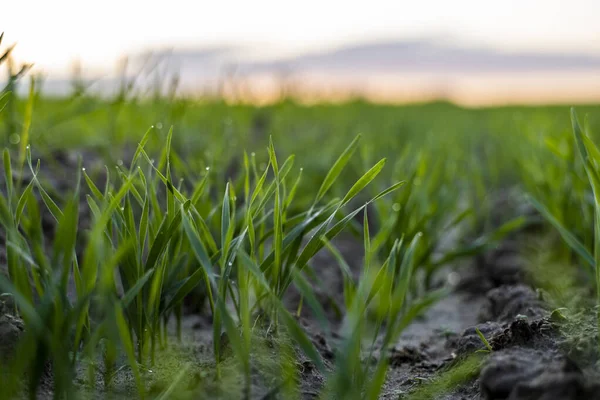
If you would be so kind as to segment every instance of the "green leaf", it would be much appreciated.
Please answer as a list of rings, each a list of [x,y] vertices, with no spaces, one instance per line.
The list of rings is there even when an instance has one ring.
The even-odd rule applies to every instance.
[[[528,196],[528,199],[531,203],[542,215],[546,220],[556,228],[565,242],[588,264],[595,269],[595,261],[593,256],[579,240],[560,222],[552,215],[550,211],[532,196]]]
[[[485,346],[489,352],[493,352],[493,348],[492,347],[481,331],[476,327],[475,328],[476,332],[478,335],[480,339]]]
[[[292,275],[294,284],[298,291],[302,296],[304,301],[306,301],[309,306],[313,311],[319,323],[319,328],[329,332],[329,322],[325,315],[325,311],[316,297],[311,283],[306,279],[302,273],[292,268]]]
[[[376,164],[359,179],[346,194],[341,203],[340,207],[346,204],[353,198],[371,182],[381,171],[385,165],[386,159],[382,159]]]
[[[131,164],[132,171],[138,159],[146,144],[150,137],[150,134],[154,128],[154,126],[151,126],[145,133],[138,145],[135,153],[134,154]]]
[[[387,373],[388,365],[387,359],[384,357],[381,358],[383,359],[379,361],[375,371],[368,381],[366,390],[365,394],[363,398],[369,400],[375,400],[379,399],[380,393],[384,385]]]
[[[83,167],[83,172],[84,178],[90,190],[94,196],[95,197],[100,201],[104,201],[104,196],[97,187],[88,175],[84,168]]]
[[[150,278],[154,272],[154,268],[151,268],[131,287],[129,289],[122,298],[121,301],[123,308],[127,308],[133,300],[139,293],[145,285]]]
[[[280,315],[286,328],[288,333],[304,353],[315,365],[320,372],[325,373],[326,371],[321,357],[311,341],[295,319],[293,317],[281,304],[280,306]]]
[[[223,253],[223,257],[226,257],[227,255],[230,240],[230,224],[231,220],[230,209],[231,200],[229,195],[230,189],[229,183],[227,182],[224,196],[222,205],[221,218],[221,248]]]
[[[8,205],[10,210],[13,196],[13,179],[12,172],[10,155],[9,150],[5,147],[3,154],[3,161],[5,173],[5,183],[7,190]]]
[[[212,301],[212,290],[211,285],[216,287],[212,263],[204,246],[201,241],[197,232],[194,228],[190,221],[190,217],[185,212],[183,215],[183,226],[195,256],[203,269],[207,280],[207,289],[211,303],[211,309],[214,314],[214,304]]]
[[[210,280],[207,271],[204,267],[200,266],[197,270],[183,280],[177,289],[174,294],[170,299],[165,308],[166,311],[170,310],[179,305],[182,300],[204,279],[208,286],[210,284]]]
[[[353,140],[339,157],[331,168],[328,172],[319,190],[315,199],[314,204],[318,203],[324,196],[328,191],[338,177],[349,161],[356,149],[361,136],[357,135],[354,140]]]
[[[145,390],[141,379],[141,375],[139,369],[135,356],[134,347],[128,326],[119,303],[115,303],[114,310],[115,321],[118,329],[119,334],[130,368],[131,368],[138,391],[138,395],[143,399],[145,396]]]
[[[28,199],[29,195],[32,191],[33,187],[33,179],[26,187],[18,201],[16,210],[15,215],[15,220],[17,225],[19,225],[21,217]]]

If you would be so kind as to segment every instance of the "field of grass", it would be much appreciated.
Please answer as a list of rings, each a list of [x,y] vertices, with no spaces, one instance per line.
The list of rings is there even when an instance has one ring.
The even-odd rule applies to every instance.
[[[594,318],[583,328],[577,321],[600,301],[600,276],[596,269],[600,256],[600,154],[594,134],[600,131],[600,113],[597,106],[577,107],[580,119],[566,107],[516,107],[465,109],[446,103],[394,106],[357,102],[306,106],[290,100],[263,107],[137,93],[126,85],[114,98],[100,98],[74,85],[73,96],[49,98],[31,80],[29,97],[14,95],[26,79],[18,76],[0,95],[0,139],[4,148],[0,195],[0,314],[1,398],[62,398],[306,398],[440,398],[474,379],[497,347],[477,328],[481,352],[459,356],[418,385],[395,387],[391,378],[398,370],[388,355],[409,328],[456,291],[455,279],[515,234],[536,228],[518,249],[526,263],[526,281],[544,292],[550,318],[566,319],[565,338],[578,337],[579,330],[595,330]],[[591,348],[581,366],[593,365],[597,351]]]

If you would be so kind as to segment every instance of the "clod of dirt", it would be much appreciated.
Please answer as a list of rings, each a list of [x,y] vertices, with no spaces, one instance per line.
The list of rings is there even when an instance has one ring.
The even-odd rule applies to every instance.
[[[504,251],[500,251],[494,254],[494,259],[488,265],[488,275],[494,285],[497,286],[508,284],[515,284],[523,280],[523,274],[522,261],[512,248],[509,248]]]
[[[544,303],[539,299],[537,294],[529,287],[522,284],[517,285],[504,285],[487,292],[488,305],[483,312],[482,317],[485,320],[510,321],[519,315],[535,319],[543,317],[547,313],[544,307]]]
[[[554,353],[550,353],[538,350],[515,347],[501,352],[493,353],[480,375],[480,388],[482,398],[489,400],[498,400],[502,399],[515,400],[545,400],[600,399],[600,392],[596,393],[597,387],[588,383],[580,369],[569,359]]]
[[[416,364],[422,362],[427,359],[427,355],[418,349],[412,346],[405,346],[398,349],[397,348],[393,348],[390,353],[389,358],[389,364],[393,367],[398,367],[404,364]]]
[[[11,357],[17,346],[17,344],[24,331],[24,324],[22,320],[9,314],[4,314],[0,316],[0,358],[5,361]]]
[[[322,334],[318,333],[313,336],[313,342],[320,353],[324,358],[328,360],[332,360],[335,358],[335,354],[328,344],[326,338]]]
[[[502,331],[502,326],[495,322],[486,322],[466,329],[461,336],[450,340],[448,346],[456,350],[457,354],[469,354],[479,349],[485,349],[485,346],[478,334],[476,330],[477,328],[483,334],[485,338],[489,340],[494,335]]]
[[[538,347],[544,347],[549,343],[547,339],[554,333],[554,329],[552,325],[548,320],[544,319],[530,321],[526,318],[517,318],[504,329],[500,332],[495,333],[489,341],[493,350],[499,350],[518,345],[527,345],[532,344]]]
[[[525,269],[523,267],[523,261],[521,258],[519,248],[519,242],[511,240],[506,240],[493,250],[475,257],[477,268],[464,276],[458,286],[460,290],[480,295],[485,293],[491,289],[506,285],[514,285],[523,281]]]

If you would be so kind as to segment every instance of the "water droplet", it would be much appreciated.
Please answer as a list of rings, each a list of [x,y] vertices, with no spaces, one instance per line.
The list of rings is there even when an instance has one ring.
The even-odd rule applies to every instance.
[[[393,211],[397,212],[400,211],[401,207],[402,206],[398,203],[394,203],[392,207]]]
[[[117,161],[117,165],[122,166],[123,164],[123,160],[120,159]]]
[[[82,171],[85,172],[86,170],[86,168],[84,167],[82,167]]]
[[[151,164],[154,164],[155,162],[154,158],[153,160],[152,158],[150,161]]]
[[[20,141],[20,135],[16,133],[14,133],[10,135],[9,140],[11,144],[18,144]]]
[[[234,264],[231,262],[229,262],[228,265],[231,266]]]
[[[302,168],[301,166],[300,171],[303,171],[303,167]]]
[[[123,211],[126,209],[123,207],[120,208],[122,212]]]
[[[251,157],[255,157],[256,153],[255,155],[255,152],[252,152],[251,155]]]
[[[154,127],[154,125],[151,125],[151,129],[155,128]]]
[[[27,144],[26,149],[30,149],[30,145],[28,145]]]
[[[156,125],[156,126],[158,129],[162,129],[163,126],[161,122],[158,122]]]
[[[207,172],[208,171],[210,170],[210,167],[207,167],[205,168]]]

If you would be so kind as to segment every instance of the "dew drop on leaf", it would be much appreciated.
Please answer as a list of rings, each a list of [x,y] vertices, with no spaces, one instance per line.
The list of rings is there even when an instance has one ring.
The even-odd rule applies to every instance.
[[[10,135],[9,140],[11,144],[18,144],[20,141],[20,135],[16,133],[14,133]]]

